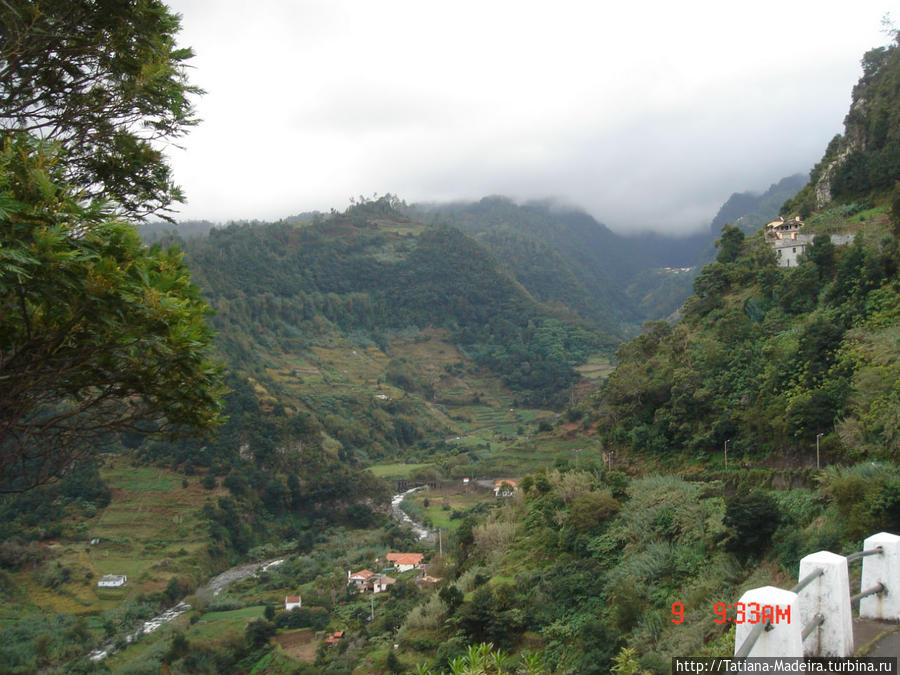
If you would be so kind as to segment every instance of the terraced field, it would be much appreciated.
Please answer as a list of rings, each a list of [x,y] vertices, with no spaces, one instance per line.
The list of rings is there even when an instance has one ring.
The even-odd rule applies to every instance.
[[[227,494],[225,489],[207,490],[201,487],[198,478],[191,479],[187,487],[182,487],[182,477],[164,469],[133,466],[120,456],[106,456],[100,474],[112,490],[112,502],[93,517],[73,525],[65,539],[45,543],[53,562],[68,571],[68,581],[52,588],[43,585],[32,570],[23,570],[10,575],[19,590],[5,609],[12,617],[37,608],[77,614],[96,613],[116,607],[122,602],[139,594],[163,590],[172,576],[192,578],[199,582],[209,575],[199,562],[204,557],[200,553],[209,544],[208,530],[202,519],[201,509],[206,500]],[[120,589],[99,589],[95,583],[104,574],[125,574],[128,578],[128,584]]]

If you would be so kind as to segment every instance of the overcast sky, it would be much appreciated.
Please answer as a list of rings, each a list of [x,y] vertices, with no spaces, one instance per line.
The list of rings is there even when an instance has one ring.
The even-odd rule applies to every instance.
[[[183,16],[180,44],[195,48],[191,81],[208,91],[196,104],[203,121],[170,155],[177,180],[189,198],[178,219],[274,220],[303,211],[345,209],[351,196],[393,193],[409,202],[476,198],[497,193],[520,199],[553,197],[581,207],[613,229],[691,230],[707,225],[730,193],[764,189],[784,176],[809,170],[841,127],[865,50],[887,42],[880,20],[890,8],[886,0],[848,2],[793,0],[642,2],[490,0],[169,0],[168,5]]]

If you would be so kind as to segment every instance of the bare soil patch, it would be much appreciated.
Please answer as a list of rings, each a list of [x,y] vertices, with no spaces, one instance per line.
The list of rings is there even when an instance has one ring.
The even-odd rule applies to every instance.
[[[313,631],[309,629],[301,629],[299,630],[282,633],[275,636],[274,639],[281,647],[285,654],[299,661],[310,663],[314,662],[316,657],[317,645]]]

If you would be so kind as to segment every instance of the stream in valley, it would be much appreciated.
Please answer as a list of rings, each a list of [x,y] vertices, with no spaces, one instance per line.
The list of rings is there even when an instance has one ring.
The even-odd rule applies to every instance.
[[[428,541],[433,542],[436,536],[434,532],[429,530],[421,523],[416,522],[406,513],[400,508],[400,504],[406,496],[426,488],[420,487],[416,487],[393,496],[391,502],[392,516],[402,524],[410,527],[421,541]]]
[[[265,571],[283,563],[285,559],[275,559],[269,561],[243,564],[231,568],[210,579],[205,586],[197,590],[195,594],[206,599],[217,596],[230,584]],[[182,600],[174,606],[143,622],[139,628],[125,635],[124,640],[127,645],[139,640],[143,635],[153,633],[163,625],[172,621],[191,609],[191,605]],[[110,638],[100,647],[92,651],[89,655],[89,659],[94,662],[98,662],[117,652],[118,637]]]
[[[283,563],[285,559],[275,559],[270,561],[242,564],[231,568],[210,579],[206,585],[196,591],[196,595],[209,599],[221,593],[228,585]],[[144,635],[152,633],[165,624],[174,620],[192,608],[183,600],[174,606],[143,622],[139,628],[125,635],[124,640],[127,645],[138,640]],[[436,536],[434,532],[429,530],[421,523],[414,520],[400,508],[400,504],[406,496],[425,488],[416,487],[393,496],[391,500],[391,512],[394,519],[412,529],[420,541],[434,541]],[[89,655],[90,660],[96,662],[102,661],[117,651],[118,637],[106,639],[103,645],[93,651]]]

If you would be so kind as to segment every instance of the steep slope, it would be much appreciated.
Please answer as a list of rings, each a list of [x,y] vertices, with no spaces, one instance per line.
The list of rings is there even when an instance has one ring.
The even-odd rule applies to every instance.
[[[552,311],[539,303],[501,268],[486,249],[458,230],[443,226],[425,226],[397,212],[386,199],[359,205],[315,224],[233,225],[184,244],[190,264],[215,309],[221,348],[234,372],[251,378],[266,406],[302,410],[313,415],[345,450],[373,458],[390,455],[430,436],[460,433],[458,405],[554,407],[565,401],[578,376],[574,368],[604,344],[604,339],[571,319],[571,311]]]
[[[627,327],[640,321],[622,291],[624,281],[638,264],[638,256],[615,234],[586,214],[543,202],[519,205],[504,197],[494,196],[476,202],[414,206],[414,210],[438,222],[448,222],[471,235],[490,250],[510,274],[539,301],[565,305],[602,330],[621,339],[628,331]]]
[[[647,231],[624,236],[613,232],[584,212],[547,201],[518,204],[504,197],[490,197],[471,203],[416,205],[412,210],[438,222],[450,222],[472,235],[489,249],[511,275],[537,299],[573,310],[581,317],[606,333],[622,338],[635,334],[644,322],[669,317],[689,296],[694,266],[711,260],[714,255],[714,241],[725,222],[733,222],[750,231],[775,218],[781,205],[801,188],[805,180],[802,176],[792,176],[781,180],[762,193],[735,193],[723,206],[707,231],[686,235],[666,235]]]
[[[476,202],[414,207],[438,220],[445,219],[469,233],[490,249],[505,268],[535,297],[545,302],[565,306],[602,331],[622,339],[636,333],[644,321],[667,316],[679,306],[689,292],[684,280],[674,268],[689,267],[708,242],[709,236],[670,237],[647,232],[628,236],[616,234],[583,211],[546,201],[517,204],[504,197],[489,197]]]
[[[808,183],[808,175],[796,174],[782,179],[761,193],[752,192],[734,193],[723,205],[709,226],[713,236],[718,236],[723,226],[729,224],[738,227],[746,234],[751,234],[767,223],[776,218],[782,205],[797,194]],[[714,255],[709,256],[710,261]]]
[[[694,282],[694,295],[685,303],[683,320],[674,326],[658,323],[616,353],[620,364],[595,406],[596,419],[607,444],[663,455],[686,452],[706,457],[722,449],[727,439],[733,458],[775,451],[805,456],[820,437],[822,448],[836,456],[893,456],[900,448],[895,421],[900,413],[900,393],[896,387],[900,354],[895,340],[900,302],[900,247],[890,232],[884,208],[862,223],[842,217],[840,208],[820,215],[833,231],[855,234],[853,245],[835,246],[827,236],[817,237],[798,267],[778,267],[773,252],[760,233],[748,238],[735,227],[726,228],[716,262],[707,265]],[[815,234],[815,219],[807,225]]]
[[[814,211],[823,209],[836,199],[840,201],[865,200],[891,189],[900,178],[900,111],[897,106],[900,89],[900,33],[894,31],[894,43],[867,51],[862,60],[863,75],[853,89],[850,109],[844,121],[844,134],[835,136],[829,144],[822,159],[812,170],[809,184],[792,200],[784,205],[784,213],[798,213],[804,218]]]
[[[782,207],[782,213],[804,217],[806,235],[817,235],[794,267],[781,267],[761,231],[746,238],[744,228],[724,227],[716,260],[705,267],[694,283],[694,294],[684,305],[684,319],[675,326],[658,323],[618,351],[619,367],[592,405],[595,419],[607,445],[661,454],[713,455],[727,443],[734,457],[779,452],[799,461],[817,446],[833,457],[895,457],[900,448],[900,343],[897,338],[900,321],[900,245],[888,206],[894,179],[900,175],[900,86],[900,52],[896,44],[867,52],[863,60],[864,73],[854,92],[844,136],[831,141],[822,161],[812,170],[809,183]],[[736,195],[720,212],[721,221],[748,207],[749,199]]]

